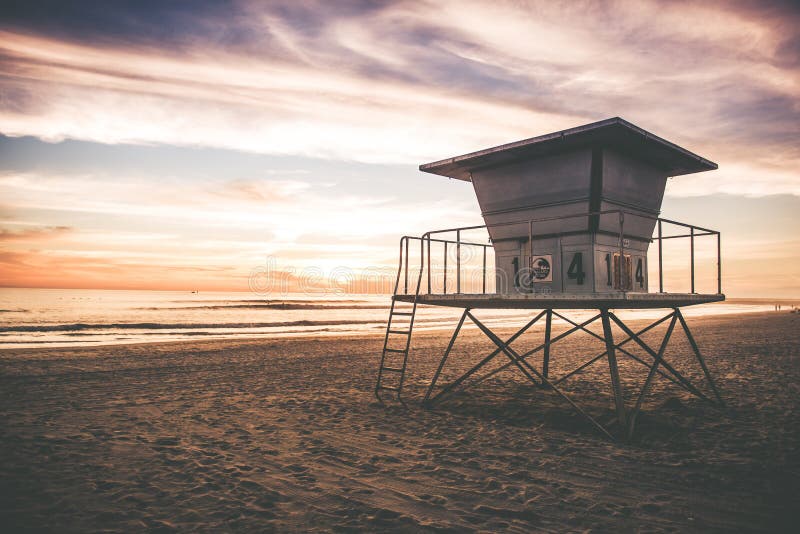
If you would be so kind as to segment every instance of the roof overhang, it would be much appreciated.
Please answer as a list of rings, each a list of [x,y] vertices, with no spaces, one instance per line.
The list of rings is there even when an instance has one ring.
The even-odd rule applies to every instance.
[[[612,148],[664,170],[670,177],[717,169],[717,164],[617,117],[601,121],[486,149],[421,165],[421,171],[471,182],[471,173],[482,169],[491,168],[533,159],[584,147],[605,147]]]

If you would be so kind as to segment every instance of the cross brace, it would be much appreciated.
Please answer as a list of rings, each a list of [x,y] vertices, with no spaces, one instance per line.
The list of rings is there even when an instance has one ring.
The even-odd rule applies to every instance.
[[[598,314],[580,324],[552,309],[543,310],[505,341],[501,339],[472,313],[470,309],[465,309],[451,338],[424,397],[423,404],[432,407],[446,397],[482,382],[513,365],[532,383],[548,388],[560,397],[604,435],[614,440],[612,431],[592,417],[560,388],[559,384],[605,357],[608,363],[612,394],[616,412],[616,419],[624,437],[631,438],[634,432],[635,423],[645,397],[651,386],[656,374],[664,377],[688,392],[719,408],[725,406],[698,347],[679,308],[674,308],[670,313],[637,332],[632,330],[609,309],[600,309]],[[470,320],[498,347],[460,376],[434,393],[440,377],[466,319]],[[605,350],[559,378],[550,379],[550,347],[580,330],[605,343]],[[712,400],[665,360],[664,354],[675,328],[679,324],[684,332],[716,400]],[[648,368],[648,374],[631,411],[626,408],[617,359],[618,353]],[[545,316],[545,342],[520,355],[510,345],[538,322]],[[669,324],[657,352],[642,340],[640,336],[668,320]],[[467,380],[501,354],[510,361],[467,384]],[[570,329],[556,336],[551,336],[551,323],[554,316],[571,325]],[[635,343],[649,355],[652,361],[647,361],[624,348],[630,342]],[[527,358],[543,350],[543,362],[541,371],[532,366]],[[613,322],[627,337],[615,343],[611,326]],[[603,336],[594,332],[587,327],[599,319],[603,327]]]

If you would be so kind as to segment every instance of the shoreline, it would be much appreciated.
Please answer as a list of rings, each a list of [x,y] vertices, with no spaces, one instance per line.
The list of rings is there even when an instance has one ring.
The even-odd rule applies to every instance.
[[[155,339],[151,341],[137,339],[133,341],[122,340],[106,342],[101,340],[95,344],[79,344],[87,341],[70,343],[61,341],[53,341],[51,346],[7,347],[0,345],[0,358],[5,353],[11,351],[44,350],[55,350],[89,348],[112,347],[132,345],[148,345],[166,343],[191,343],[209,341],[268,341],[274,339],[305,339],[372,336],[383,336],[385,332],[385,322],[388,317],[388,305],[385,310],[386,316],[369,323],[384,323],[375,327],[374,331],[357,330],[351,331],[310,331],[306,333],[302,331],[267,333],[256,335],[250,333],[236,334],[210,334],[199,336],[195,339],[163,340]],[[687,320],[702,320],[706,318],[730,316],[754,316],[764,314],[773,314],[792,313],[792,309],[782,310],[724,311],[717,313],[705,313],[701,315],[694,315],[690,312],[686,316]],[[428,332],[444,332],[452,329],[458,319],[454,317],[451,324],[439,326],[428,326],[424,324],[415,324],[414,334]],[[645,318],[634,318],[629,321],[633,324],[648,320]],[[713,306],[719,303],[711,303],[703,306]],[[621,310],[620,315],[624,317],[625,310]],[[438,307],[427,307],[429,311]],[[343,326],[333,323],[332,326]],[[582,309],[576,311],[587,312]],[[560,322],[559,318],[553,321]],[[664,313],[669,309],[665,308]],[[573,310],[563,310],[568,312]]]

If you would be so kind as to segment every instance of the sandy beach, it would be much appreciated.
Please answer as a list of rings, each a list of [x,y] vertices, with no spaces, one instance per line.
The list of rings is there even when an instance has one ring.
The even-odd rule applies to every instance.
[[[656,381],[632,443],[612,443],[600,436],[555,395],[527,383],[512,369],[428,411],[418,405],[450,332],[426,332],[415,335],[406,395],[409,406],[377,404],[372,391],[383,336],[146,344],[70,349],[30,349],[0,351],[0,523],[5,531],[241,531],[562,532],[566,531],[653,532],[788,532],[797,524],[800,381],[800,314],[775,313],[689,319],[730,411],[725,415],[662,379]],[[567,390],[597,414],[613,412],[602,361],[566,385]],[[597,341],[587,338],[553,349],[553,374],[557,375],[600,351]],[[448,377],[485,355],[492,345],[474,329],[459,344]],[[625,357],[620,362],[627,398],[632,398],[644,376],[641,367]],[[677,368],[698,381],[701,375],[678,340],[667,356]],[[534,346],[540,329],[518,347]]]

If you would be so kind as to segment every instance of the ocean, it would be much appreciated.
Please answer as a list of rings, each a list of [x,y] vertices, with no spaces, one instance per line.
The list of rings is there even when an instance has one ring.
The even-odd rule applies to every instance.
[[[261,338],[293,336],[351,335],[384,331],[391,299],[388,295],[361,295],[324,293],[271,295],[264,296],[245,292],[201,292],[171,291],[30,289],[0,289],[0,349],[31,347],[61,347],[221,338]],[[420,307],[414,330],[453,329],[461,310],[436,307]],[[773,310],[772,304],[717,303],[684,308],[685,316],[737,313]],[[476,314],[491,326],[518,325],[532,312],[512,310],[479,310]],[[622,317],[656,317],[665,314],[661,309],[620,312]],[[574,319],[588,319],[590,311],[569,312]]]

